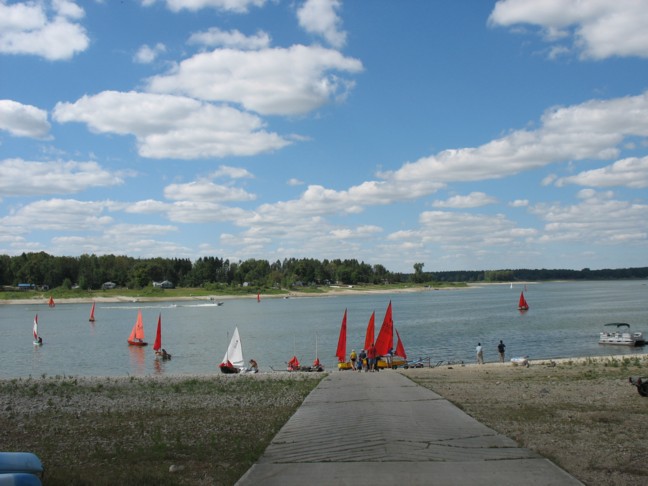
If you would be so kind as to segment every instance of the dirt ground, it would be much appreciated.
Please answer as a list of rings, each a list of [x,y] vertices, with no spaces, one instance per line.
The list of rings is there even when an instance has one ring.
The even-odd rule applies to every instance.
[[[403,371],[415,381],[431,389],[486,425],[551,460],[587,485],[648,485],[648,398],[642,397],[628,381],[629,376],[648,376],[648,360],[646,354],[633,358],[611,358],[531,362],[529,367],[515,366],[510,363],[479,365],[448,365],[435,368]]]

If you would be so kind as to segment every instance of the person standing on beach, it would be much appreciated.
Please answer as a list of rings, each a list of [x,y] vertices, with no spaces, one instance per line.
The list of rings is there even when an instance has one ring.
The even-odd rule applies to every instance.
[[[369,348],[368,347],[367,354],[367,363],[368,371],[374,372],[375,367],[376,355],[376,351],[373,342]]]
[[[476,347],[476,351],[477,363],[480,364],[484,364],[483,353],[483,349],[481,343],[477,343],[479,344]]]
[[[502,364],[504,362],[505,358],[505,347],[506,347],[502,340],[500,340],[498,346],[497,345],[499,356],[499,360]]]
[[[357,363],[356,365],[357,358],[357,354],[354,348],[350,354],[351,367],[353,371],[357,369]]]

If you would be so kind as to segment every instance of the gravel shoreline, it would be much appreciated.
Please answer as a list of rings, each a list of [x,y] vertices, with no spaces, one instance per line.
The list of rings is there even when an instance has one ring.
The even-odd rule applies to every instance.
[[[121,484],[140,484],[144,478],[155,477],[159,484],[233,484],[261,454],[267,444],[326,373],[267,372],[266,374],[121,377],[49,377],[0,380],[0,450],[28,450],[38,453],[48,466],[48,484],[111,484],[121,469],[137,466],[126,464],[133,450],[161,450],[165,453],[148,460],[146,470],[131,483],[122,477]],[[648,455],[648,441],[644,436],[648,419],[648,398],[641,397],[628,382],[628,376],[648,376],[648,355],[531,360],[528,367],[508,363],[460,364],[397,371],[436,392],[481,422],[555,462],[587,485],[642,485],[648,483],[645,459]],[[214,453],[219,454],[231,436],[241,447],[232,457],[220,457],[214,462]],[[88,466],[113,479],[102,482],[100,475],[87,480]],[[169,473],[171,466],[180,467],[181,473]],[[72,476],[60,473],[70,469]],[[211,450],[205,458],[198,457]]]
[[[648,471],[645,460],[648,455],[648,442],[645,433],[648,422],[648,399],[639,395],[636,388],[628,383],[629,376],[648,376],[648,355],[536,360],[529,361],[529,367],[495,363],[480,365],[451,365],[428,369],[405,370],[404,373],[416,382],[431,389],[486,425],[516,441],[520,445],[535,451],[551,460],[587,485],[642,486],[648,483]]]

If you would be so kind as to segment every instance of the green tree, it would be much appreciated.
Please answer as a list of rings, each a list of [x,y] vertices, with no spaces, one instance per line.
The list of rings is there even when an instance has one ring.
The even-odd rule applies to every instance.
[[[421,283],[425,281],[425,277],[423,271],[424,263],[416,263],[413,265],[414,271],[414,275],[413,279],[415,283]]]

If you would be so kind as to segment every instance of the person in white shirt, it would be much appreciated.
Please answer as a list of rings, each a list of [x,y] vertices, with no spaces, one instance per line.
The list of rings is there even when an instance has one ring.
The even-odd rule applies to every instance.
[[[483,353],[483,349],[481,343],[478,343],[477,347],[476,348],[477,363],[480,364],[484,364]]]

